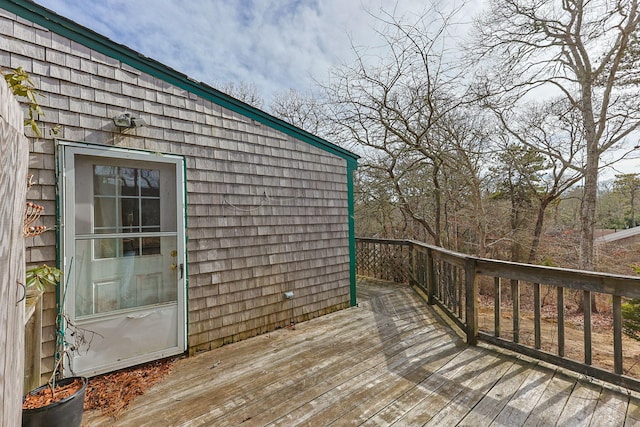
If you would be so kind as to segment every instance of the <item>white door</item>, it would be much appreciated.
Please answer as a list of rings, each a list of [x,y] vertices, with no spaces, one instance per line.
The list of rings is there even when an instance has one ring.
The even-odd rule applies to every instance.
[[[64,271],[70,275],[65,278],[60,298],[62,310],[77,327],[88,332],[84,335],[92,341],[68,358],[72,374],[90,376],[181,353],[186,350],[185,281],[184,259],[185,241],[183,158],[176,156],[169,156],[104,147],[94,147],[62,144],[63,248]]]

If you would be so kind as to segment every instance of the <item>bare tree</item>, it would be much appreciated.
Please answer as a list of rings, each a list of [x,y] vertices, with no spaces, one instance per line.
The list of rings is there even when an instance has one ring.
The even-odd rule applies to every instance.
[[[255,84],[250,82],[242,81],[238,83],[228,82],[223,85],[221,85],[219,90],[239,100],[256,108],[262,109],[264,103],[264,99],[259,93]]]
[[[309,93],[303,94],[293,89],[275,93],[271,102],[269,109],[273,115],[291,124],[307,131],[315,135],[326,137],[329,132],[325,129],[327,125],[327,121],[323,119],[323,106],[316,95]]]
[[[545,96],[552,94],[564,97],[572,109],[580,113],[581,121],[580,133],[584,140],[584,189],[581,207],[580,268],[593,269],[593,245],[598,176],[603,154],[623,147],[626,138],[640,127],[640,99],[630,86],[638,83],[630,63],[639,58],[634,56],[635,37],[640,19],[637,0],[490,0],[488,10],[478,20],[475,28],[477,42],[474,46],[475,60],[481,60],[484,65],[482,84],[487,96],[491,95],[495,105],[517,104],[523,99]]]
[[[364,147],[363,161],[379,176],[383,173],[393,189],[395,203],[405,216],[420,226],[436,245],[442,245],[447,221],[447,201],[447,184],[453,182],[453,175],[460,172],[459,166],[465,159],[471,170],[479,163],[469,158],[477,154],[476,141],[468,127],[460,126],[459,109],[465,106],[464,74],[448,62],[446,47],[447,32],[455,12],[443,14],[434,6],[415,22],[405,23],[389,15],[380,34],[386,52],[379,56],[369,57],[366,51],[354,49],[357,59],[352,66],[334,70],[331,83],[325,88],[329,101],[328,105],[335,124],[341,127],[346,137],[354,140]],[[476,176],[467,181],[478,183]]]

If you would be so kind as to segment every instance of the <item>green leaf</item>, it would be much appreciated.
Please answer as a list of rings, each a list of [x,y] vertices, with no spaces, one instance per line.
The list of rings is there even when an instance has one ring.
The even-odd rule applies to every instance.
[[[60,270],[54,267],[50,267],[45,264],[27,270],[25,276],[25,280],[27,288],[34,287],[44,292],[46,286],[54,286],[60,281],[62,274]]]

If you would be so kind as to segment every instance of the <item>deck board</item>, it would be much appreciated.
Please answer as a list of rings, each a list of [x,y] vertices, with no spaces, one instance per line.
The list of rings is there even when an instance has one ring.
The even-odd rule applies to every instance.
[[[517,392],[511,398],[490,425],[496,427],[504,427],[524,425],[534,408],[534,404],[539,401],[549,382],[553,378],[555,371],[543,368],[537,365],[529,367],[526,375]]]
[[[298,425],[319,426],[492,425],[496,426],[573,425],[637,425],[640,418],[640,400],[635,396],[598,383],[592,383],[530,359],[485,345],[470,348],[408,286],[361,280],[358,284],[358,306],[298,324],[294,330],[284,329],[229,345],[179,361],[172,374],[135,401],[116,421],[94,412],[85,413],[84,426],[287,426]]]
[[[494,421],[521,387],[527,377],[527,373],[531,368],[531,364],[517,359],[509,368],[502,377],[500,377],[490,389],[461,421],[459,425],[472,426],[488,426]]]
[[[623,425],[625,420],[625,415],[629,400],[628,396],[618,393],[604,387],[599,397],[592,419],[593,420],[598,420],[590,424],[605,427],[609,426],[612,427]]]

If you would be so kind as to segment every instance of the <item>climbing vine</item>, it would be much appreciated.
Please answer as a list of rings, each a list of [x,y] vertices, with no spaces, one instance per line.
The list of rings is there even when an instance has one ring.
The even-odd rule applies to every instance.
[[[42,134],[36,121],[37,115],[45,115],[42,110],[38,101],[38,97],[43,95],[38,92],[30,78],[29,74],[21,67],[16,68],[16,69],[4,74],[4,77],[14,95],[18,97],[23,97],[28,99],[29,117],[24,119],[24,125],[30,127],[39,138]]]

